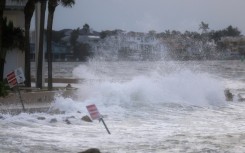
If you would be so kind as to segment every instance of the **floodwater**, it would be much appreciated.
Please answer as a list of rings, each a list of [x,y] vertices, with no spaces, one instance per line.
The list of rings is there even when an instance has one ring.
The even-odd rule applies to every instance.
[[[79,89],[76,91],[77,97],[74,99],[57,96],[51,107],[53,109],[58,109],[66,112],[62,114],[38,113],[30,114],[24,113],[14,116],[7,114],[1,114],[0,125],[0,152],[38,153],[50,153],[61,152],[65,153],[82,151],[93,147],[98,148],[104,153],[174,153],[178,152],[189,153],[205,152],[214,153],[241,153],[245,152],[245,102],[240,102],[237,95],[245,91],[245,62],[237,61],[213,61],[151,62],[105,62],[92,61],[85,63],[66,63],[61,69],[61,63],[54,63],[55,75],[57,77],[77,78],[85,80],[79,84],[74,85]],[[81,120],[82,116],[89,115],[86,106],[91,104],[95,104],[101,114],[105,116],[104,120],[111,134],[109,135],[101,122],[96,120],[90,123]],[[234,95],[234,100],[230,102],[225,101],[224,90],[228,88]],[[57,120],[52,123],[51,120]]]

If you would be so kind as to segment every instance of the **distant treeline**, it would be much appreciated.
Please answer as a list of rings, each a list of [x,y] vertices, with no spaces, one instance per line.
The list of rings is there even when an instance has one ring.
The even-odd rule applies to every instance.
[[[167,31],[157,33],[156,31],[152,30],[147,33],[137,32],[132,31],[128,32],[121,30],[107,30],[99,32],[90,29],[89,24],[85,24],[81,30],[80,28],[74,29],[66,29],[58,31],[53,31],[53,41],[57,44],[61,44],[66,47],[67,54],[70,54],[65,57],[70,57],[70,60],[75,60],[84,61],[89,57],[93,56],[92,45],[98,43],[99,43],[109,37],[116,36],[120,33],[127,33],[131,35],[146,35],[154,37],[159,40],[167,46],[169,54],[172,58],[179,59],[203,58],[207,59],[216,57],[219,50],[219,53],[221,48],[218,42],[225,37],[236,37],[241,36],[241,32],[238,28],[231,26],[231,25],[224,29],[218,30],[209,30],[208,24],[201,22],[198,29],[202,32],[198,32],[188,31],[182,32],[174,30],[165,30]],[[95,36],[100,39],[94,39],[91,41],[89,41],[89,36]],[[223,46],[221,50],[226,50]]]

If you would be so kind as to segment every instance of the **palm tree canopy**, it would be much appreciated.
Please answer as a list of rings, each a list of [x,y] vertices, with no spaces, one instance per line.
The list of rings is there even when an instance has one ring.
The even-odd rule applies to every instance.
[[[75,0],[58,0],[60,4],[64,7],[71,7],[75,4]]]
[[[4,17],[3,22],[3,34],[4,36],[2,42],[3,40],[3,46],[1,46],[5,49],[9,49],[18,48],[23,51],[24,50],[23,45],[24,41],[23,43],[24,38],[23,31],[22,29],[18,27],[14,27],[13,22],[11,21],[8,22],[6,17],[5,19]]]
[[[205,23],[204,24],[203,20],[199,26],[199,29],[202,30],[203,33],[206,33],[209,28],[209,25]]]
[[[48,0],[48,5],[49,13],[50,11],[53,15],[53,13],[55,10],[55,9],[58,5],[62,5],[64,7],[71,7],[75,4],[75,0]]]

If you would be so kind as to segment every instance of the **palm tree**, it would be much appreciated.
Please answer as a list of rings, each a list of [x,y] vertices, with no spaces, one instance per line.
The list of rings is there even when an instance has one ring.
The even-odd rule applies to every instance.
[[[83,27],[83,31],[86,33],[84,34],[88,34],[90,31],[90,26],[88,24],[84,24]]]
[[[40,27],[39,44],[38,53],[37,57],[38,55],[37,68],[36,85],[37,88],[42,88],[42,82],[43,84],[42,79],[43,61],[43,42],[44,26],[45,18],[46,4],[46,0],[41,0],[41,10],[40,23]]]
[[[8,22],[6,16],[3,20],[3,34],[4,36],[2,40],[3,42],[3,46],[2,44],[3,50],[10,50],[16,48],[17,48],[23,51],[24,50],[23,46],[23,42],[24,38],[23,31],[22,29],[18,27],[14,27],[13,22],[11,21]],[[6,52],[5,53],[6,55]]]
[[[3,12],[5,7],[6,1],[7,0],[0,0],[0,81],[3,81],[4,65],[4,63],[5,61],[3,56],[1,56],[3,53],[3,46],[2,48],[3,42],[2,44],[3,40],[3,23],[4,25],[3,20]]]
[[[22,29],[18,27],[14,27],[13,22],[7,22],[7,18],[3,18],[2,33],[2,35],[5,37],[2,37],[2,41],[1,52],[0,57],[1,55],[1,67],[2,75],[1,73],[2,80],[0,81],[3,81],[3,75],[5,60],[6,55],[8,50],[10,50],[16,48],[21,49],[23,51],[24,49],[22,44],[23,44],[24,37],[23,34],[23,30],[20,30]]]
[[[35,0],[28,0],[26,4],[24,9],[25,19],[25,50],[25,76],[26,80],[25,84],[27,87],[31,87],[31,74],[30,54],[30,27],[31,21],[35,8]]]
[[[56,7],[60,4],[65,7],[71,7],[75,4],[75,0],[49,0],[48,3],[48,15],[47,32],[47,49],[48,67],[48,90],[52,90],[52,34],[53,20],[54,14]]]
[[[199,26],[199,29],[202,30],[202,33],[207,33],[208,29],[209,29],[209,25],[205,23],[202,21]]]

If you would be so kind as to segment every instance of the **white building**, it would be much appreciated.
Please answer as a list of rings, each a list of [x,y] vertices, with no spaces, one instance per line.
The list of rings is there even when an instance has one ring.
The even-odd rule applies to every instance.
[[[103,57],[104,57],[108,60],[157,60],[162,59],[165,53],[165,49],[162,43],[156,37],[156,36],[143,33],[139,33],[131,32],[128,33],[124,32],[119,32],[118,34],[106,37],[98,43],[94,44],[93,49],[95,56],[96,54]]]

